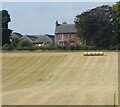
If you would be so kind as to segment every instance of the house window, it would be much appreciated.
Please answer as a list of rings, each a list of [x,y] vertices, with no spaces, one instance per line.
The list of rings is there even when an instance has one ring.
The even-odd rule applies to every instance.
[[[70,33],[69,36],[70,34],[70,39],[72,39],[72,35]]]
[[[61,38],[63,41],[64,39],[64,35],[62,33]]]

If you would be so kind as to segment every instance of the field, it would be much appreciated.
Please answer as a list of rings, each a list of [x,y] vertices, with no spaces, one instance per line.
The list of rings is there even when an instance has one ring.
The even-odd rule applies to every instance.
[[[2,58],[2,77],[3,99],[2,97],[3,104],[37,105],[73,105],[109,105],[118,104],[117,93],[118,95],[118,53],[116,52],[107,52],[106,51],[105,56],[83,56],[83,52],[59,52],[29,53],[21,53],[15,52],[17,53],[11,52],[13,53],[3,53]]]

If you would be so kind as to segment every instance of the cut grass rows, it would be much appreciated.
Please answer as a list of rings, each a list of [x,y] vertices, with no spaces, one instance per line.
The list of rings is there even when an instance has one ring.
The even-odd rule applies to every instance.
[[[52,74],[52,71],[51,70],[61,62],[64,56],[63,57],[59,57],[59,56],[57,57],[40,57],[38,60],[38,57],[33,57],[27,58],[22,57],[18,58],[15,58],[7,60],[7,58],[4,58],[3,62],[6,60],[10,62],[8,65],[4,64],[3,65],[3,69],[4,68],[3,73],[3,83],[7,84],[8,84],[5,88],[5,90],[6,90],[8,86],[8,90],[15,88],[14,86],[18,85],[19,87],[17,88],[20,88],[21,85],[23,89],[24,88],[23,85],[27,86],[30,81],[30,84],[28,85],[33,85],[37,82],[47,79],[51,72]],[[7,71],[4,74],[4,70]],[[3,90],[5,85],[3,84]],[[14,66],[10,66],[12,65],[14,64]],[[12,87],[9,86],[12,85]],[[30,59],[32,58],[32,60]],[[4,66],[6,66],[5,68]],[[8,83],[10,83],[9,85]],[[10,61],[11,60],[13,61]],[[11,63],[12,62],[14,63]],[[12,73],[13,72],[15,73]]]
[[[64,104],[73,105],[79,105],[98,104],[105,105],[109,105],[113,104],[113,100],[115,89],[117,92],[118,78],[117,79],[118,72],[117,65],[118,63],[117,58],[117,54],[115,53],[110,53],[106,56],[100,56],[84,57],[81,52],[76,52],[78,53],[66,53],[62,54],[58,53],[54,53],[54,55],[51,54],[53,53],[43,55],[43,52],[42,55],[39,53],[31,53],[29,57],[29,53],[25,53],[25,56],[22,52],[22,57],[21,55],[20,57],[18,53],[15,53],[17,57],[7,56],[3,55],[3,103],[6,104],[33,104],[31,105],[38,104],[59,104],[66,105]]]

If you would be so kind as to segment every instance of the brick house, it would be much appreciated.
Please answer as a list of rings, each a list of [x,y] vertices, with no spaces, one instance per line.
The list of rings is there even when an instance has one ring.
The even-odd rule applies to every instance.
[[[63,24],[59,24],[57,20],[56,22],[55,35],[55,43],[62,46],[75,45],[83,44],[82,43],[82,39],[79,38],[76,34],[77,31],[75,27],[75,24],[67,24],[65,21]]]

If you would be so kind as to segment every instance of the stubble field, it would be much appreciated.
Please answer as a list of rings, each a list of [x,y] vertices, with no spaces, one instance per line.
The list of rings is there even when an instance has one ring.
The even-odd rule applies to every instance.
[[[48,105],[111,105],[116,104],[118,103],[117,99],[118,89],[118,53],[116,52],[107,52],[105,56],[83,56],[83,52],[58,52],[32,53],[18,53],[11,52],[13,53],[3,53],[2,56],[2,92],[3,96],[2,97],[2,101],[3,105],[9,104],[12,105]],[[115,94],[115,99],[114,97]]]

